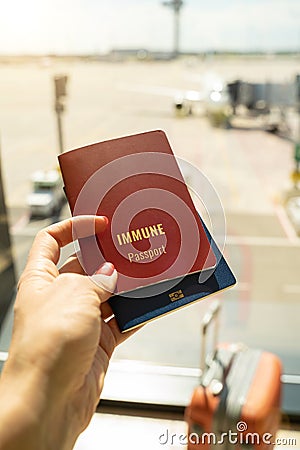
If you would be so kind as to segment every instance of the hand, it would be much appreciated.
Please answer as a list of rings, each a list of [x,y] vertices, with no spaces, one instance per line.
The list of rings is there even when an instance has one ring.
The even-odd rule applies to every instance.
[[[0,382],[1,405],[0,410],[0,449],[71,449],[79,435],[88,424],[97,406],[109,360],[116,345],[132,334],[130,333],[121,334],[109,306],[105,301],[109,298],[117,279],[117,274],[112,264],[106,262],[97,272],[107,290],[103,289],[84,274],[76,256],[71,257],[59,271],[57,265],[61,248],[73,241],[74,225],[77,238],[103,232],[108,222],[105,217],[80,216],[75,219],[69,219],[51,226],[39,232],[33,244],[25,270],[20,279],[18,293],[15,304],[15,314],[13,334],[8,360],[5,366]],[[12,431],[15,439],[10,440]]]

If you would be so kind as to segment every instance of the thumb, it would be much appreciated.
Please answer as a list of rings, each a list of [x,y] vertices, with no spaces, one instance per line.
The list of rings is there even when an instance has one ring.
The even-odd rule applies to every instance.
[[[104,302],[110,298],[111,294],[113,294],[116,286],[118,275],[116,270],[111,262],[106,262],[102,265],[101,265],[94,275],[90,276],[90,279],[103,291],[103,295],[101,295],[101,301]]]

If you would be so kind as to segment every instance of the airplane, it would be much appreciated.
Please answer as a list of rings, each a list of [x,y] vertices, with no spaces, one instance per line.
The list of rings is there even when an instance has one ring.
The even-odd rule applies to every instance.
[[[216,73],[211,71],[207,71],[203,75],[194,77],[189,75],[188,78],[190,82],[197,83],[198,89],[192,89],[182,90],[184,89],[171,88],[167,86],[152,86],[141,84],[131,84],[119,83],[118,88],[121,90],[125,90],[130,92],[161,96],[165,96],[172,99],[172,107],[176,117],[184,117],[194,115],[208,115],[211,121],[217,117],[222,117],[226,122],[230,112],[229,105],[229,94],[224,80]],[[216,125],[222,125],[217,122]]]
[[[247,119],[247,126],[253,127],[276,133],[281,133],[287,136],[292,134],[288,116],[290,111],[298,111],[300,102],[300,74],[295,79],[288,83],[275,83],[271,82],[253,83],[243,80],[236,80],[227,82],[217,74],[209,71],[193,80],[198,82],[199,89],[189,90],[183,90],[162,86],[152,86],[140,84],[136,85],[119,85],[120,89],[132,92],[171,97],[173,101],[172,105],[176,117],[185,117],[193,115],[206,115],[213,126],[222,127],[238,127],[242,120]]]
[[[249,82],[245,80],[236,80],[228,82],[217,78],[207,77],[205,87],[202,93],[195,91],[187,91],[183,94],[178,94],[174,101],[175,110],[183,115],[192,115],[195,110],[195,104],[200,101],[205,107],[205,112],[212,125],[217,126],[238,127],[236,118],[241,119],[241,118],[252,119],[261,119],[260,127],[267,131],[277,133],[283,132],[287,135],[293,133],[289,124],[288,116],[291,111],[300,113],[300,75],[297,75],[291,82],[283,83],[266,82],[256,83]],[[254,122],[250,122],[250,128],[254,126]]]

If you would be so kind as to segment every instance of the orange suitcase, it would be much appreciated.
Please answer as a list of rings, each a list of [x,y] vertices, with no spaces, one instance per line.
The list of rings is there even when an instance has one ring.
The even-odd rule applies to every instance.
[[[272,449],[280,421],[281,379],[281,363],[278,357],[270,353],[255,349],[250,349],[240,344],[227,344],[217,345],[217,332],[220,306],[217,302],[203,319],[202,330],[201,382],[194,392],[190,403],[185,412],[185,417],[188,424],[188,450],[208,450],[212,448],[233,449],[241,449],[246,447],[250,449]],[[207,328],[215,321],[215,343],[213,355],[206,357],[206,342]]]

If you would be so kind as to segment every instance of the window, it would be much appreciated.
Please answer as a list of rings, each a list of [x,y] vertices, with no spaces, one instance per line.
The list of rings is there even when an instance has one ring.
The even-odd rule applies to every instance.
[[[31,191],[29,177],[35,170],[56,168],[59,145],[56,133],[56,115],[53,107],[54,75],[63,73],[68,75],[67,94],[64,98],[61,119],[65,150],[79,147],[89,143],[151,129],[165,129],[175,153],[189,161],[206,175],[216,190],[223,204],[227,225],[225,255],[238,280],[237,287],[217,295],[222,304],[220,341],[238,341],[274,352],[283,360],[286,387],[284,409],[291,414],[299,414],[300,359],[299,354],[300,239],[294,226],[295,218],[285,206],[289,196],[299,195],[291,180],[291,174],[295,174],[294,147],[299,119],[296,74],[300,72],[298,49],[298,27],[299,5],[291,1],[279,2],[270,10],[269,2],[263,0],[259,5],[218,1],[204,7],[188,0],[182,11],[182,56],[173,60],[171,40],[162,40],[159,32],[154,36],[149,17],[154,17],[152,8],[162,13],[157,16],[157,24],[167,23],[171,28],[171,14],[158,3],[152,7],[148,1],[139,29],[121,26],[136,8],[135,2],[126,2],[126,10],[110,11],[108,6],[101,6],[101,15],[95,13],[96,6],[84,6],[86,14],[96,27],[87,27],[86,41],[81,40],[84,34],[79,3],[70,13],[66,5],[61,17],[73,17],[72,22],[56,21],[55,2],[49,2],[46,22],[39,9],[31,32],[41,37],[36,39],[36,47],[26,48],[21,36],[0,39],[10,45],[7,52],[22,53],[22,57],[0,56],[0,112],[3,174],[16,269],[19,275],[24,266],[28,250],[37,231],[52,221],[69,216],[68,206],[64,205],[58,216],[30,220],[25,196]],[[199,375],[201,318],[214,298],[204,300],[150,324],[115,352],[105,390],[108,399],[140,402],[186,404]],[[11,293],[14,279],[7,234],[0,232],[4,241],[0,261],[1,267],[8,267],[8,289]],[[190,174],[185,174],[187,183],[193,188],[195,181]],[[33,57],[23,56],[31,52],[46,55]],[[241,79],[236,91],[232,92],[232,84]],[[110,26],[98,27],[99,18]],[[45,35],[36,29],[44,23]],[[9,4],[5,15],[12,20]],[[52,23],[56,23],[57,38],[53,33]],[[257,17],[266,17],[263,24]],[[141,40],[134,40],[139,32]],[[5,311],[10,300],[5,300]],[[68,39],[63,39],[68,29]]]

